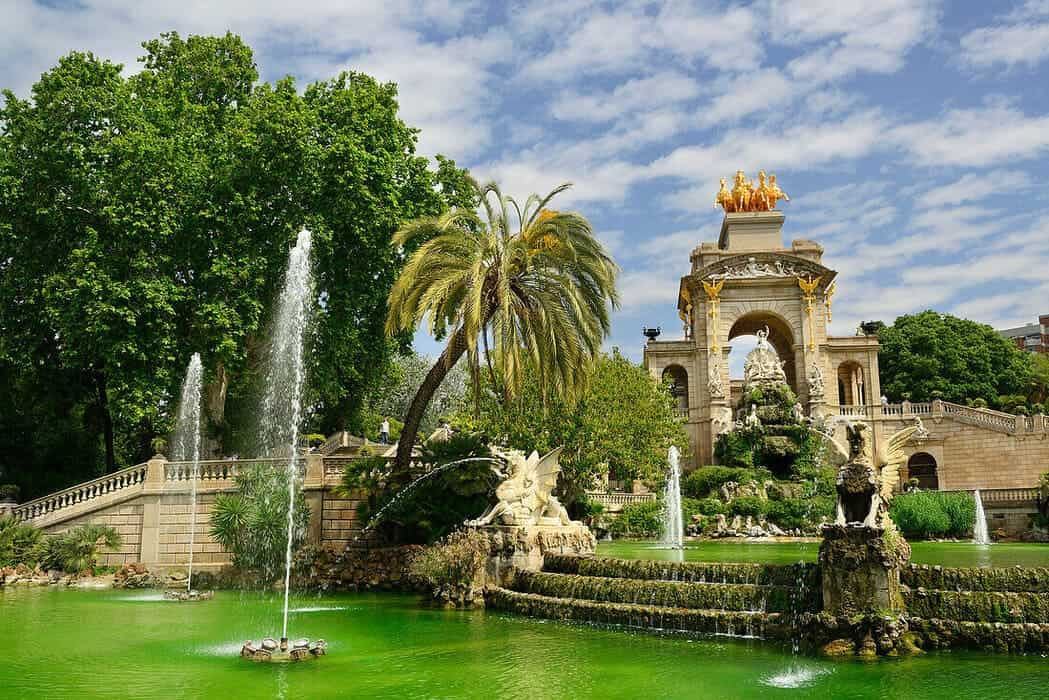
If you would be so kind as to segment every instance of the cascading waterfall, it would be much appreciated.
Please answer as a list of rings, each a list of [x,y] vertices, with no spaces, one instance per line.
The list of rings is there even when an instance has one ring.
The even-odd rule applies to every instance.
[[[665,487],[664,498],[663,524],[664,526],[663,545],[673,549],[683,549],[684,531],[683,524],[680,483],[679,449],[675,446],[670,446],[668,453],[669,472]]]
[[[262,409],[260,443],[264,455],[284,462],[289,493],[288,500],[282,630],[282,640],[287,640],[288,612],[291,565],[295,525],[295,493],[300,467],[297,440],[302,419],[302,396],[305,379],[304,337],[313,306],[313,283],[310,263],[311,233],[303,228],[289,255],[283,286],[278,298],[268,355],[268,373]]]
[[[974,490],[974,497],[976,512],[973,539],[973,544],[986,545],[991,544],[980,489]]]
[[[199,473],[201,430],[200,431],[201,411],[202,364],[199,353],[194,353],[191,357],[181,391],[174,438],[173,458],[177,461],[191,462],[191,494],[188,569],[186,591],[192,591],[192,585],[197,507],[197,485]]]

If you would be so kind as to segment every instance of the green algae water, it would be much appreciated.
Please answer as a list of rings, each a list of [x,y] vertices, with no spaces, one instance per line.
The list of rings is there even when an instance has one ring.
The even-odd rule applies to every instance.
[[[625,540],[598,542],[597,555],[617,558],[679,561],[786,564],[817,561],[819,540],[804,541],[790,540],[774,541],[750,541],[729,539],[686,542],[683,552],[662,548],[655,541]],[[1006,567],[1010,566],[1049,567],[1049,544],[1008,543],[983,545],[960,542],[912,542],[912,563],[956,567]]]
[[[954,652],[872,662],[834,661],[792,656],[789,649],[754,640],[703,638],[527,619],[489,611],[457,612],[420,608],[415,595],[367,594],[291,598],[290,634],[329,640],[329,656],[296,665],[259,665],[237,657],[242,641],[278,632],[281,596],[221,592],[209,603],[164,602],[156,592],[90,591],[33,588],[0,590],[0,697],[5,698],[254,698],[467,698],[544,700],[548,698],[952,698],[1044,698],[1049,687],[1049,658]]]

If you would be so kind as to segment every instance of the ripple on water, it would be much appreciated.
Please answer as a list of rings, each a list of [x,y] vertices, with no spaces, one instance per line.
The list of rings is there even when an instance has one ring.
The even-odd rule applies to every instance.
[[[309,606],[305,607],[290,608],[289,613],[309,613],[335,611],[343,611],[351,609],[349,606]]]
[[[770,676],[761,679],[761,683],[770,687],[783,688],[801,688],[811,686],[818,677],[830,673],[831,669],[792,663],[789,668]]]
[[[130,595],[115,597],[113,600],[133,602],[156,602],[165,600],[164,594],[160,592],[155,592],[153,593],[146,593],[134,595]]]

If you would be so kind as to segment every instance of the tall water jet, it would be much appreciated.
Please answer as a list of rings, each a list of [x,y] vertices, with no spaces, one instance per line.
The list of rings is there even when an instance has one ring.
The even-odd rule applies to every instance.
[[[302,397],[305,380],[305,359],[304,338],[313,307],[313,283],[310,263],[311,233],[303,228],[289,254],[283,285],[277,301],[268,356],[268,372],[262,409],[260,443],[264,455],[284,463],[288,488],[288,500],[282,628],[282,648],[287,646],[288,609],[291,565],[295,527],[295,493],[300,467],[297,440],[302,419]]]
[[[173,457],[176,461],[191,462],[191,495],[188,570],[186,586],[187,592],[192,591],[193,563],[195,540],[197,505],[197,485],[199,473],[201,430],[201,399],[202,365],[199,353],[194,353],[190,360],[182,387],[174,437]]]
[[[670,446],[668,453],[669,472],[666,482],[664,496],[663,524],[664,526],[663,545],[673,549],[683,549],[684,533],[680,486],[679,449],[675,446]]]
[[[976,515],[974,527],[973,544],[986,545],[991,544],[983,505],[980,490],[976,489],[974,492],[974,498],[976,511]]]

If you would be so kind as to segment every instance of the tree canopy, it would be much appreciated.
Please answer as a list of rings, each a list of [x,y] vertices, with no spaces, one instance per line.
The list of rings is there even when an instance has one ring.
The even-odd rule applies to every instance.
[[[574,404],[546,401],[539,383],[534,381],[532,368],[526,365],[521,394],[510,403],[505,402],[483,376],[479,411],[465,410],[455,420],[458,426],[487,435],[491,440],[529,451],[534,449],[542,453],[560,446],[564,447],[560,460],[563,470],[560,487],[567,503],[577,500],[594,485],[594,480],[610,473],[616,478],[660,481],[666,473],[668,448],[674,443],[684,454],[688,454],[688,440],[683,425],[673,414],[674,400],[666,386],[655,381],[644,369],[616,353],[600,356],[588,369],[586,387]]]
[[[936,398],[959,403],[981,399],[993,406],[1000,406],[1003,397],[1029,393],[1032,377],[1032,358],[988,325],[932,311],[925,311],[917,314],[900,316],[892,325],[883,327],[878,333],[880,345],[879,363],[882,391],[891,400],[929,401]]]
[[[177,387],[189,356],[199,350],[205,362],[210,445],[214,452],[251,451],[237,430],[254,422],[255,382],[267,317],[288,250],[301,227],[312,228],[319,309],[311,334],[310,427],[323,433],[353,422],[394,345],[408,346],[405,334],[389,340],[384,333],[386,296],[410,248],[391,247],[391,236],[407,220],[439,214],[451,205],[473,206],[464,171],[439,156],[435,167],[414,152],[418,132],[399,119],[396,87],[350,71],[298,91],[292,79],[260,84],[251,49],[234,35],[183,38],[173,33],[145,42],[140,72],[125,77],[121,66],[88,53],[71,52],[41,77],[26,100],[6,90],[0,114],[0,380],[7,399],[0,408],[0,466],[29,496],[149,457],[152,438],[169,430]]]

